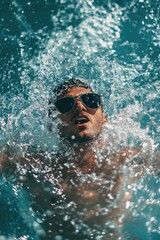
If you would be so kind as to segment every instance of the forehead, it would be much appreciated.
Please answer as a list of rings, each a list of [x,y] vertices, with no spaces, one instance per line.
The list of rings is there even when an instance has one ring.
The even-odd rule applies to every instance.
[[[68,96],[78,96],[78,95],[91,92],[92,91],[83,87],[75,86],[71,88],[64,92],[61,96],[61,97]]]

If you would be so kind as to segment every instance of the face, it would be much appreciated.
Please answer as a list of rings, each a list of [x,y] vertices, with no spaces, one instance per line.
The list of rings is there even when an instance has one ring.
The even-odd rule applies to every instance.
[[[70,89],[64,94],[59,97],[60,98],[68,96],[76,96],[76,102],[74,107],[72,111],[66,114],[59,114],[58,117],[62,122],[59,126],[59,128],[61,136],[66,138],[70,140],[74,140],[80,142],[84,142],[92,139],[98,135],[101,132],[102,126],[105,122],[106,124],[107,119],[106,115],[104,115],[102,111],[102,106],[97,109],[91,109],[86,107],[77,96],[81,95],[82,94],[91,92],[91,91],[82,87],[79,87],[75,86]]]

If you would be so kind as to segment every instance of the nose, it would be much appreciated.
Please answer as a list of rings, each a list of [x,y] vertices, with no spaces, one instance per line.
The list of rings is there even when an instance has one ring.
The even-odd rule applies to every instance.
[[[86,108],[83,104],[79,98],[76,98],[75,100],[75,104],[74,111],[75,113],[78,112],[86,111]]]

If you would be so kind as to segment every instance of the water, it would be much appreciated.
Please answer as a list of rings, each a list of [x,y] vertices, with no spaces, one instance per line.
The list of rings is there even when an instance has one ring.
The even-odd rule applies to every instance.
[[[101,0],[75,1],[64,0],[54,1],[48,0],[44,1],[36,0],[32,1],[8,0],[1,3],[1,23],[3,28],[1,38],[1,81],[0,86],[1,96],[0,127],[1,137],[1,146],[6,143],[19,146],[19,151],[22,151],[21,147],[26,144],[38,146],[47,152],[56,152],[58,147],[56,133],[48,131],[47,127],[49,120],[47,114],[47,108],[48,100],[54,86],[58,83],[73,76],[85,79],[90,83],[96,91],[103,95],[104,109],[108,116],[109,122],[107,134],[116,134],[115,146],[141,146],[145,149],[149,148],[153,152],[159,148],[159,70],[159,0],[105,1]],[[158,240],[160,236],[158,207],[159,201],[159,179],[149,172],[148,176],[133,186],[134,198],[131,209],[136,221],[127,223],[124,229],[124,239],[130,239],[149,239]],[[34,229],[26,230],[29,224],[25,221],[26,229],[23,225],[21,235],[35,236]],[[11,237],[20,237],[10,231]],[[137,228],[136,219],[141,227]],[[8,200],[8,194],[4,194]],[[1,189],[4,185],[2,180]],[[14,188],[16,183],[12,182]],[[25,216],[24,220],[29,218]]]

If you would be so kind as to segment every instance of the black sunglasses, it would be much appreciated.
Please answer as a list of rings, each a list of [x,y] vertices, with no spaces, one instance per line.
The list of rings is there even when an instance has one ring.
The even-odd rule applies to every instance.
[[[63,114],[66,114],[72,111],[75,106],[76,100],[78,98],[79,98],[85,107],[92,109],[98,109],[101,105],[101,99],[100,95],[93,93],[86,93],[81,95],[73,97],[74,96],[67,96],[57,100],[54,103],[55,106],[58,111]]]

